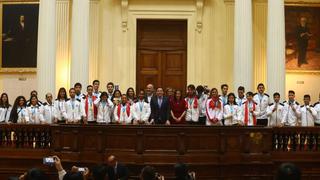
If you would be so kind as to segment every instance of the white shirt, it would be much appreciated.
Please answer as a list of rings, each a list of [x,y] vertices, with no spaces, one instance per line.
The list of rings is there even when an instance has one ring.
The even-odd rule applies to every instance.
[[[21,123],[25,122],[28,123],[29,121],[29,115],[27,109],[24,107],[20,108],[22,107],[18,107],[17,110],[18,116],[17,123]]]
[[[206,103],[206,108],[207,114],[206,125],[222,125],[222,122],[221,121],[223,117],[223,104],[219,99],[218,103],[220,103],[220,107],[221,107],[220,109],[216,107],[214,109],[210,108],[210,106],[209,105],[212,100],[213,99],[208,99]],[[218,122],[216,123],[211,122],[210,120],[214,119],[217,118],[218,120]]]
[[[47,103],[44,103],[42,107],[40,108],[41,114],[41,121],[48,124],[52,124],[54,120],[55,111],[54,104],[49,105],[51,104]]]
[[[309,106],[303,105],[300,107],[301,115],[301,126],[307,127],[314,126],[314,122],[317,115],[317,113],[315,109],[314,109],[312,105],[307,105]]]
[[[285,101],[284,104],[283,116],[282,123],[283,124],[286,126],[296,126],[298,125],[298,121],[301,115],[300,108],[300,107],[298,103],[294,101],[290,106],[289,103]],[[291,106],[292,106],[296,109],[295,113],[293,110]]]
[[[97,108],[97,122],[100,123],[109,123],[111,122],[111,118],[113,111],[113,106],[114,106],[110,99],[107,99],[107,101],[103,102],[99,99],[101,98],[97,98],[94,102],[94,103]]]
[[[152,94],[151,96],[147,96],[147,100],[149,104],[150,103],[153,96]]]
[[[221,95],[220,94],[219,98],[225,107],[226,103],[227,105],[228,100],[228,96],[226,94],[225,96]]]
[[[318,102],[314,104],[314,108],[317,113],[317,115],[315,119],[315,123],[318,124],[320,124],[320,102]]]
[[[267,109],[268,122],[268,126],[280,126],[281,124],[281,122],[283,118],[284,104],[282,103],[273,103],[269,105]],[[273,113],[273,111],[276,105],[277,107],[277,108]]]
[[[206,102],[208,98],[208,95],[204,93],[199,97],[198,101],[199,101],[198,103],[200,107],[198,108],[200,108],[199,117],[205,117],[206,115]]]
[[[95,98],[100,98],[101,92],[99,91],[95,92],[93,92],[93,96],[97,97]]]
[[[0,123],[3,122],[1,123],[7,122],[9,121],[10,115],[12,108],[12,106],[7,107],[9,108],[3,107],[1,107],[0,110]]]
[[[190,122],[190,121],[194,122],[198,122],[199,121],[199,117],[200,109],[199,101],[197,98],[197,108],[194,108],[195,100],[196,98],[195,97],[191,98],[187,97],[186,99],[185,97],[185,100],[187,104],[186,116],[185,117],[186,121]]]
[[[246,102],[246,97],[245,96],[242,98],[237,97],[236,100],[236,104],[241,107],[242,107],[243,103]]]
[[[114,120],[117,122],[122,124],[123,123],[130,124],[133,117],[132,114],[133,114],[132,111],[132,106],[131,106],[128,104],[124,105],[120,104],[114,108]],[[129,115],[128,115],[126,110],[128,105],[130,106],[130,111]],[[118,116],[118,106],[120,106],[120,116]]]
[[[84,108],[82,104],[79,100],[73,99],[69,99],[66,103],[66,113],[64,113],[64,118],[68,120],[70,122],[74,122],[76,123],[80,121],[82,117],[84,117],[86,116]]]
[[[240,122],[242,125],[241,116],[241,107],[240,107],[237,105],[232,105],[228,104],[224,106],[224,114],[223,116],[225,120],[225,122],[224,122],[226,126],[231,125],[239,124]]]
[[[151,109],[150,104],[144,101],[145,100],[141,101],[142,100],[138,101],[132,106],[133,112],[133,118],[134,120],[138,120],[142,121],[147,122],[149,118],[151,113]]]
[[[32,124],[40,124],[41,122],[41,113],[40,108],[42,107],[37,105],[35,106],[31,105],[26,108],[29,116],[29,122],[27,123]]]
[[[66,101],[64,100],[55,100],[54,105],[54,117],[58,119],[58,121],[66,120],[65,119],[64,115],[66,112]]]
[[[111,93],[107,92],[108,96],[108,99],[111,100],[114,92]]]
[[[259,106],[259,111],[260,111],[256,118],[259,119],[265,119],[269,118],[267,116],[267,107],[268,107],[270,102],[269,99],[269,95],[264,93],[265,94],[260,94],[258,93],[253,96],[253,101],[257,103],[257,106]]]
[[[248,102],[247,108],[246,110],[246,106],[245,104],[246,102],[243,104],[241,108],[241,121],[242,121],[244,125],[245,123],[245,113],[247,110],[248,114],[248,121],[246,125],[249,126],[254,126],[254,117],[257,117],[260,113],[260,109],[259,109],[260,107],[253,101],[250,102]],[[254,113],[250,113],[250,109],[253,109],[254,105],[255,103],[255,108],[253,112]]]
[[[78,96],[76,93],[75,97],[76,99],[81,101],[85,96],[85,94],[80,93]]]

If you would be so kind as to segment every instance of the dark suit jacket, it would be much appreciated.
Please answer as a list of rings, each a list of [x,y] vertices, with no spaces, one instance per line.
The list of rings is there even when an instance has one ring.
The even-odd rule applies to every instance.
[[[161,107],[159,107],[158,102],[158,98],[157,96],[153,96],[150,103],[151,109],[151,114],[150,119],[154,119],[155,124],[165,124],[168,119],[169,121],[170,115],[170,106],[169,99],[166,97],[162,97],[162,102]]]
[[[128,168],[124,165],[119,163],[117,165],[117,170],[116,172],[118,173],[115,173],[114,167],[110,167],[109,165],[107,172],[108,176],[108,180],[119,180],[117,179],[123,180],[127,180],[129,176]]]

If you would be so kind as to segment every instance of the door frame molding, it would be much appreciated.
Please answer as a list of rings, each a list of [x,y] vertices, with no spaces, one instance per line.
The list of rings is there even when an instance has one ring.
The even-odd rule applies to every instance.
[[[127,31],[123,31],[124,34],[123,39],[123,47],[128,47],[125,49],[125,53],[122,53],[122,59],[126,60],[129,64],[127,71],[129,76],[127,84],[128,84],[132,87],[136,87],[136,78],[137,50],[137,19],[180,19],[187,20],[187,83],[196,83],[196,74],[199,74],[201,70],[198,70],[196,64],[196,57],[201,59],[201,51],[202,47],[200,47],[202,38],[198,37],[202,34],[197,31],[197,15],[196,6],[187,10],[150,10],[132,9],[128,8],[128,26]]]

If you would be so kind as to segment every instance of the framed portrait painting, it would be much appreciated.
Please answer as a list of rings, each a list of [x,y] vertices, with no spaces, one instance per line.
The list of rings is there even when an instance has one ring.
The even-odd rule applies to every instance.
[[[301,3],[299,4],[286,4],[285,9],[285,24],[286,46],[286,70],[289,72],[320,72],[320,4],[313,3],[305,4]]]
[[[1,29],[2,33],[1,50],[1,72],[35,72],[37,65],[37,49],[38,27],[39,6],[39,2],[28,2],[25,1],[21,2],[9,2],[1,3]]]

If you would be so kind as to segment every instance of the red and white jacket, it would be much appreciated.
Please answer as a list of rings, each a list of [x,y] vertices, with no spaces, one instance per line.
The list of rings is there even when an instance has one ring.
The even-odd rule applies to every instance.
[[[124,104],[126,105],[120,104],[119,104],[115,107],[114,112],[114,120],[116,123],[125,124],[130,124],[132,120],[133,116],[132,109],[131,105],[128,103]]]
[[[219,98],[218,98],[216,102],[216,103],[212,100],[214,99],[208,99],[206,103],[206,112],[207,116],[206,121],[206,125],[211,126],[209,125],[214,125],[218,126],[223,124],[222,123],[221,121],[223,117],[223,104]]]

